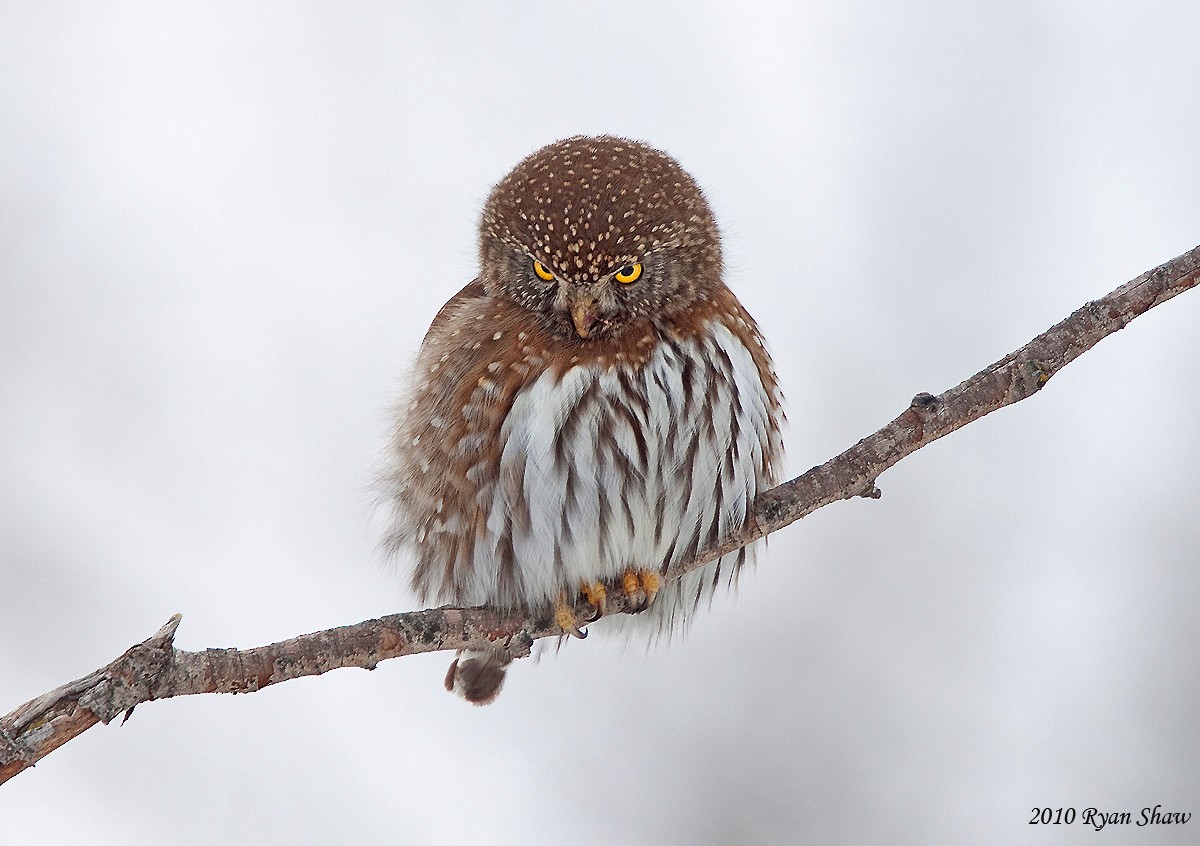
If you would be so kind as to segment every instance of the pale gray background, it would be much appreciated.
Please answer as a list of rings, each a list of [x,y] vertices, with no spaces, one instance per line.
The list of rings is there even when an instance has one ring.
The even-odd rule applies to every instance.
[[[1200,242],[1200,4],[1180,2],[894,3],[828,1],[793,4],[277,3],[0,3],[0,712],[103,664],[181,611],[180,647],[251,646],[414,606],[400,578],[380,565],[366,496],[388,409],[435,309],[474,274],[476,213],[490,186],[531,149],[567,134],[609,132],[645,139],[674,153],[707,189],[726,236],[731,283],[769,337],[790,407],[789,470],[818,464],[901,412],[915,392],[947,389],[1095,297]],[[1200,294],[1189,293],[1142,318],[1059,375],[1042,394],[925,449],[882,477],[883,500],[835,505],[776,535],[735,599],[720,598],[683,643],[649,653],[592,640],[516,669],[494,707],[471,709],[441,691],[446,654],[390,661],[374,673],[347,670],[241,697],[204,696],[143,706],[125,727],[97,727],[0,789],[2,843],[627,843],[1184,842],[1188,830],[1107,832],[1027,826],[1034,805],[1200,811],[1199,569]]]

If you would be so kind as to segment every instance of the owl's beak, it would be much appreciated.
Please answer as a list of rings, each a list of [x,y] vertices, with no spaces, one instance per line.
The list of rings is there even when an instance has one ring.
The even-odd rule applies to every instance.
[[[578,335],[582,338],[588,338],[598,317],[598,312],[595,299],[592,295],[587,293],[577,292],[570,300],[570,314]]]

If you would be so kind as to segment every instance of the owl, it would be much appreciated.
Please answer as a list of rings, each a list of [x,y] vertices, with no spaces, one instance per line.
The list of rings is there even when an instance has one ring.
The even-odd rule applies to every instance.
[[[390,519],[386,545],[412,563],[411,584],[424,601],[551,614],[565,633],[583,636],[582,626],[603,617],[608,591],[624,591],[639,616],[628,620],[651,637],[683,627],[702,600],[737,573],[748,557],[745,548],[667,584],[660,574],[743,526],[757,494],[773,485],[781,453],[781,398],[771,361],[755,322],[724,283],[720,237],[706,198],[693,178],[669,155],[640,142],[610,136],[579,137],[553,143],[529,155],[494,187],[484,205],[479,230],[479,275],[439,310],[420,348],[410,389],[400,404],[381,484]],[[490,703],[499,692],[510,657],[501,649],[457,655],[445,685],[473,703]],[[593,612],[577,620],[573,609],[582,593]]]

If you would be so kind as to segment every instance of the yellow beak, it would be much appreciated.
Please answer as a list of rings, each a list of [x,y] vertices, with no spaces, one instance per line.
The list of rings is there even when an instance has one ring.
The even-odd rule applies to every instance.
[[[572,299],[570,309],[572,320],[578,334],[582,338],[589,337],[591,329],[597,319],[597,311],[594,297],[589,294],[581,293]]]

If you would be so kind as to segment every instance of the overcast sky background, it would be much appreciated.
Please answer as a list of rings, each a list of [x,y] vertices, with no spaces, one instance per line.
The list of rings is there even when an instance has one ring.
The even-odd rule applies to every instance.
[[[433,313],[474,274],[477,212],[491,185],[528,152],[563,135],[609,132],[646,140],[675,154],[706,189],[725,233],[730,284],[764,328],[789,402],[788,468],[795,476],[898,415],[917,391],[942,392],[1122,282],[1200,243],[1200,3],[1180,2],[811,2],[780,4],[33,3],[0,1],[0,713],[105,663],[181,611],[180,648],[252,646],[416,606],[400,577],[381,566],[366,494],[393,400]],[[0,841],[7,843],[179,844],[1091,842],[1091,829],[1027,825],[1035,806],[1200,812],[1200,493],[1200,293],[1187,293],[1144,316],[1066,369],[1039,395],[924,449],[881,477],[882,500],[836,504],[775,535],[735,598],[720,597],[683,642],[650,652],[589,639],[539,663],[521,662],[494,706],[472,709],[441,690],[448,654],[391,660],[372,673],[346,670],[240,697],[203,696],[143,705],[125,726],[96,727],[0,788]],[[1197,818],[1185,829],[1105,833],[1138,844],[1194,842]]]

